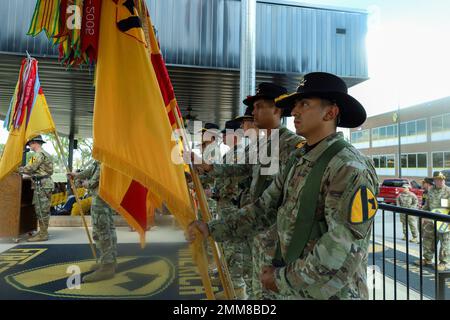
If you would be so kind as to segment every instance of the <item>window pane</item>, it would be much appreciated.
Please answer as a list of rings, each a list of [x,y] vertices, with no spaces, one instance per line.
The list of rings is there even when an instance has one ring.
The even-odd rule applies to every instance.
[[[386,156],[381,156],[380,159],[380,168],[386,168]]]
[[[444,116],[443,121],[443,128],[445,131],[450,130],[450,114],[448,114]]]
[[[401,159],[401,167],[403,168],[407,168],[407,155],[402,154]]]
[[[433,153],[433,167],[436,168],[443,168],[443,153]]]
[[[351,136],[351,140],[352,142],[356,142],[356,132],[352,132]]]
[[[417,161],[416,161],[417,159],[416,154],[409,154],[408,157],[408,168],[416,168],[417,166]]]
[[[387,129],[386,135],[387,133],[387,138],[392,138],[394,136],[393,131],[393,126],[388,126]]]
[[[402,124],[400,124],[400,132],[401,136],[406,136],[406,124],[404,123]]]
[[[417,134],[426,134],[426,121],[424,120],[418,120],[417,123]]]
[[[379,135],[380,139],[385,139],[386,137],[386,127],[381,127],[383,128],[379,128]]]
[[[396,124],[394,127],[393,125],[394,133],[394,137],[398,137],[398,131],[397,133],[398,129],[398,127]]]
[[[422,154],[418,154],[417,158],[418,162],[417,160],[418,164],[417,162],[419,168],[426,168],[427,166],[427,161],[426,157],[427,158],[425,153],[420,153]]]
[[[416,134],[415,121],[411,122],[408,122],[407,125],[407,135],[409,136],[414,135]]]
[[[374,165],[376,168],[380,168],[380,164],[379,157],[375,156],[374,158],[373,156]]]
[[[366,130],[362,132],[362,141],[366,142],[369,141],[369,130]]]
[[[395,167],[394,162],[394,157],[392,156],[388,156],[387,159],[387,167],[389,168],[393,168]]]
[[[445,152],[444,161],[444,168],[446,169],[450,169],[450,152]]]
[[[374,140],[378,140],[379,138],[379,132],[378,128],[374,128],[376,129],[372,129],[372,139]]]
[[[437,132],[442,131],[442,118],[441,116],[439,117],[432,118],[432,130],[433,132]]]

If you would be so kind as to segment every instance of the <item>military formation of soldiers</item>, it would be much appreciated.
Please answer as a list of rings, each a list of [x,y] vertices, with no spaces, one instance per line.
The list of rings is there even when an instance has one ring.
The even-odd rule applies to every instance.
[[[368,255],[372,226],[377,207],[378,178],[372,161],[358,151],[337,131],[337,127],[352,128],[361,126],[366,119],[366,113],[362,105],[347,92],[347,87],[343,79],[328,73],[316,72],[305,75],[295,92],[290,94],[282,86],[271,83],[258,84],[256,95],[247,97],[243,102],[247,107],[245,114],[226,123],[225,130],[217,134],[218,125],[206,124],[202,131],[204,137],[206,132],[215,132],[211,138],[202,140],[202,150],[221,139],[229,144],[230,149],[219,163],[211,163],[205,154],[196,167],[200,174],[214,219],[207,224],[198,219],[188,227],[188,241],[194,241],[198,230],[205,239],[210,236],[223,244],[224,252],[238,299],[368,299],[367,274]],[[117,257],[117,238],[113,220],[114,211],[97,194],[102,163],[96,162],[80,173],[69,173],[68,177],[80,180],[88,179],[85,185],[93,197],[91,212],[94,238],[100,254],[99,262],[92,266],[92,272],[83,278],[83,282],[94,282],[112,278],[115,273]],[[43,139],[39,135],[27,143],[35,154],[33,162],[18,171],[32,177],[34,193],[33,199],[39,223],[39,232],[28,241],[47,241],[53,168],[50,155],[42,149]],[[435,173],[432,186],[426,195],[423,210],[431,210],[441,207],[441,199],[450,199],[450,189],[444,185],[445,177],[440,173]],[[423,220],[424,264],[431,265],[435,249],[433,222]],[[440,245],[439,270],[448,267],[450,232],[438,233]],[[418,208],[418,198],[405,186],[397,201],[398,206]],[[269,152],[271,163],[239,163],[238,158],[248,159],[264,148]],[[402,215],[403,231],[406,240],[406,219],[412,234],[411,242],[418,242],[417,219]],[[296,134],[283,127],[281,118],[293,116]],[[227,129],[235,130],[242,127],[243,137],[229,135]],[[272,143],[277,143],[279,152],[270,155]],[[263,131],[269,139],[260,141],[258,132]],[[246,136],[250,142],[243,147],[239,140]],[[278,168],[276,172],[267,171],[275,162]],[[279,135],[275,142],[270,138],[275,131]],[[220,291],[216,298],[221,299],[226,296]],[[214,152],[208,155],[210,161],[214,158]],[[218,279],[213,279],[213,284],[219,284]]]

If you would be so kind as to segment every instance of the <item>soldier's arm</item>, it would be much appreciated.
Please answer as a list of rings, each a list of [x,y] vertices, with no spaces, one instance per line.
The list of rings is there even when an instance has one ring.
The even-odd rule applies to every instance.
[[[227,177],[242,177],[251,176],[252,174],[252,165],[250,164],[214,164],[212,170],[207,174],[210,176],[214,178]]]
[[[42,163],[44,159],[42,154],[41,153],[37,153],[33,162],[33,163],[27,165],[18,169],[19,173],[30,175],[32,175],[39,167]]]
[[[422,210],[429,211],[430,209],[429,202],[430,198],[430,194],[428,191],[428,193],[425,200],[425,204],[422,206]]]
[[[76,179],[79,180],[83,180],[91,178],[93,174],[94,168],[94,164],[91,164],[89,167],[82,171],[77,174]]]
[[[283,172],[278,174],[272,183],[255,202],[246,206],[235,212],[230,213],[222,219],[213,221],[208,224],[209,231],[211,235],[216,241],[221,242],[227,240],[237,242],[248,239],[273,225],[276,221],[277,210],[283,193],[283,186],[287,173]]]
[[[401,195],[397,196],[396,201],[396,205],[399,206],[400,206],[400,202],[399,198],[400,200],[400,196]]]
[[[368,171],[347,166],[341,169],[331,180],[325,196],[325,213],[328,229],[314,245],[311,252],[304,257],[286,266],[275,270],[275,283],[280,293],[288,295],[301,295],[315,299],[329,299],[346,287],[359,268],[367,268],[367,254],[372,223],[371,219],[363,223],[358,224],[352,223],[352,199],[362,187],[366,187],[376,194],[376,188],[377,178],[371,175]],[[371,206],[370,202],[364,205]],[[373,199],[372,203],[376,205]]]
[[[417,195],[413,194],[413,206],[415,209],[418,205],[418,199]]]

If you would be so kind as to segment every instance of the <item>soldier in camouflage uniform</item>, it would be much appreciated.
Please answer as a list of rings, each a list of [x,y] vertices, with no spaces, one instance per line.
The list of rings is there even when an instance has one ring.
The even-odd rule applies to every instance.
[[[423,219],[423,258],[422,263],[429,266],[433,265],[433,259],[435,252],[435,246],[437,247],[440,241],[439,261],[438,268],[439,272],[445,270],[449,267],[450,259],[449,261],[450,251],[450,231],[441,233],[438,230],[437,235],[438,238],[435,244],[434,229],[434,224],[433,220]],[[436,209],[442,208],[441,201],[442,199],[446,199],[450,201],[450,188],[445,185],[445,181],[446,177],[440,172],[435,172],[433,176],[434,182],[434,186],[429,190],[427,200],[422,209],[429,211]],[[416,264],[420,264],[419,260]]]
[[[243,101],[250,109],[254,118],[254,122],[258,129],[266,129],[269,135],[273,129],[278,129],[278,139],[271,139],[256,141],[259,144],[250,144],[245,151],[248,160],[248,155],[259,153],[259,150],[267,150],[267,153],[271,160],[269,163],[265,164],[258,163],[254,164],[246,162],[245,164],[203,166],[202,170],[207,172],[216,179],[222,177],[228,177],[232,176],[246,178],[251,177],[251,183],[249,189],[249,197],[250,201],[255,201],[271,183],[276,174],[268,174],[264,172],[274,164],[277,164],[280,172],[284,168],[290,153],[305,140],[281,125],[281,116],[289,116],[289,113],[283,111],[276,108],[274,102],[275,98],[287,93],[286,89],[275,84],[269,83],[259,83],[255,96],[249,96]],[[262,289],[260,284],[258,271],[254,269],[253,255],[255,254],[255,247],[259,248],[256,253],[258,257],[263,256],[270,260],[274,257],[270,256],[271,249],[259,244],[261,242],[267,244],[276,240],[272,238],[276,235],[271,227],[248,239],[244,251],[248,253],[244,255],[244,277],[248,279],[252,277],[251,286],[245,286],[250,298],[254,299],[271,298]],[[272,143],[278,143],[278,154],[271,155]]]
[[[416,209],[418,208],[418,198],[414,193],[410,191],[410,186],[407,184],[403,185],[403,191],[399,195],[396,200],[397,205],[405,208]],[[409,216],[407,218],[405,214],[400,214],[400,220],[402,224],[403,230],[403,240],[406,240],[407,230],[406,219],[408,219],[408,225],[413,237],[410,241],[414,243],[418,243],[418,237],[417,224],[418,218],[414,216]]]
[[[98,263],[94,264],[90,269],[94,272],[83,277],[83,282],[95,282],[114,278],[117,261],[117,236],[113,218],[115,211],[98,195],[98,191],[101,171],[101,163],[95,160],[88,168],[78,173],[75,172],[67,174],[78,180],[83,180],[88,179],[82,185],[88,189],[92,199],[91,210],[90,210],[93,229],[93,237],[100,255]]]
[[[34,153],[31,163],[24,167],[19,168],[19,173],[31,176],[33,193],[33,203],[37,217],[39,226],[39,232],[34,236],[28,239],[29,242],[46,241],[48,240],[48,229],[50,216],[51,198],[52,192],[54,188],[54,183],[51,177],[53,173],[53,163],[50,155],[42,149],[42,146],[45,142],[40,135],[27,142],[30,148]]]
[[[217,200],[217,216],[219,219],[225,217],[231,212],[237,210],[239,191],[239,184],[243,179],[242,177],[224,176],[215,178],[214,187],[216,191],[215,199]],[[243,243],[223,242],[223,249],[225,258],[230,274],[237,298],[240,299],[245,299],[245,283],[243,277]],[[235,130],[239,129],[240,123],[234,120],[226,121],[225,128],[222,132],[223,136],[222,140],[230,149],[223,157],[223,163],[236,163],[238,154],[243,152],[240,137],[235,134]],[[222,291],[215,295],[217,299],[221,300],[226,297]],[[216,278],[212,280],[216,286],[219,279]]]
[[[278,299],[368,299],[367,276],[368,252],[372,225],[377,206],[375,195],[378,190],[378,179],[372,161],[364,156],[346,141],[341,133],[336,133],[336,126],[351,128],[360,126],[366,119],[365,110],[359,102],[347,94],[347,88],[343,80],[333,75],[323,72],[306,74],[295,93],[277,101],[277,106],[291,110],[297,133],[306,137],[307,144],[295,151],[292,158],[261,197],[235,214],[224,219],[206,224],[196,221],[189,226],[189,241],[195,240],[196,228],[205,236],[211,235],[216,241],[230,240],[241,241],[276,224],[279,251],[275,265],[266,265],[260,269],[260,280],[265,289],[272,291]]]

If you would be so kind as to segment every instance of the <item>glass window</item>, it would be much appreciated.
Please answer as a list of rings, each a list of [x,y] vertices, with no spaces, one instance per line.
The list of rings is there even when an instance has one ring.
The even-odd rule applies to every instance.
[[[400,132],[401,136],[406,136],[406,125],[407,124],[403,123],[401,124],[400,125]]]
[[[443,164],[444,164],[443,158],[444,154],[441,152],[437,152],[439,153],[433,153],[432,158],[433,156],[432,162],[433,160],[433,167],[436,168],[443,168]]]
[[[353,142],[357,142],[357,132],[353,132],[351,135],[351,141]]]
[[[398,129],[398,126],[396,125],[393,126],[394,132],[394,137],[398,137],[398,131],[397,133]]]
[[[369,130],[366,130],[362,132],[362,137],[363,141],[369,141]]]
[[[416,125],[415,121],[411,122],[408,122],[407,125],[407,134],[408,136],[415,135],[416,133]]]
[[[409,154],[408,157],[408,168],[417,168],[417,155],[415,154]]]
[[[381,139],[385,139],[386,137],[386,127],[381,127],[383,128],[379,128],[379,138]]]
[[[386,135],[387,133],[387,138],[392,138],[394,136],[393,127],[394,126],[388,126],[386,130],[387,130]]]
[[[378,156],[374,156],[373,159],[375,168],[380,168],[380,161]]]
[[[374,128],[376,129],[372,129],[372,139],[374,140],[378,140],[379,138],[379,132],[378,128]]]
[[[443,116],[438,116],[440,117],[436,117],[432,118],[432,132],[439,132],[443,130],[442,117]]]
[[[395,166],[395,160],[394,156],[388,156],[387,159],[387,167],[390,168],[394,168]]]
[[[401,167],[403,168],[407,168],[407,155],[402,154],[401,157]]]
[[[381,156],[380,159],[380,168],[386,168],[386,156]]]
[[[446,131],[450,130],[450,114],[448,114],[443,117],[443,129]]]
[[[417,123],[417,134],[426,134],[426,121],[424,120],[418,120]]]
[[[450,152],[445,152],[444,157],[444,168],[446,169],[450,169]]]
[[[418,168],[427,168],[427,154],[423,153],[421,153],[417,155],[417,164]]]

